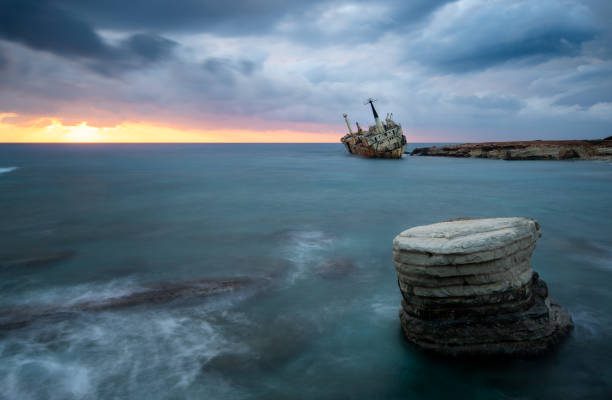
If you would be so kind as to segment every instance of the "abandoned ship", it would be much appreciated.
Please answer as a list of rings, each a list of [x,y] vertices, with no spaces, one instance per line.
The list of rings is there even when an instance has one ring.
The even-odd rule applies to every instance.
[[[349,133],[340,139],[345,146],[349,153],[367,157],[380,158],[401,158],[406,146],[406,138],[403,134],[401,125],[395,123],[392,119],[392,114],[387,114],[384,125],[381,121],[373,104],[375,100],[371,98],[364,104],[370,104],[375,120],[375,125],[369,127],[367,131],[364,132],[357,121],[357,132],[353,132],[348,118],[347,113],[343,115],[348,128]]]

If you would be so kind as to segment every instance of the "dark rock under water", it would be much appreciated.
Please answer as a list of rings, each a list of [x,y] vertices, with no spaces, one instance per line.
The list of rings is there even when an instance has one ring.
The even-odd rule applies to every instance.
[[[173,301],[197,298],[204,298],[215,295],[219,295],[251,287],[262,286],[270,281],[266,278],[212,278],[183,282],[171,282],[163,283],[123,296],[94,301],[81,302],[66,306],[25,306],[0,309],[0,329],[15,329],[23,327],[40,319],[47,318],[56,320],[81,312],[91,312],[111,310],[150,304],[168,303]]]
[[[73,258],[77,252],[73,251],[60,251],[62,252],[57,252],[35,255],[28,255],[20,257],[8,258],[0,259],[0,269],[7,268],[18,268],[35,267],[58,263]]]
[[[354,272],[358,269],[353,259],[344,257],[337,257],[324,260],[315,270],[318,275],[324,278],[331,279],[336,279],[343,278],[349,275]]]

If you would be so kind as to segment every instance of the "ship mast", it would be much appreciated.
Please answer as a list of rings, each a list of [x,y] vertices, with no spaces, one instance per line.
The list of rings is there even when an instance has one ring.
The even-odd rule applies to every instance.
[[[369,97],[364,104],[370,104],[373,114],[375,120],[376,126],[378,133],[383,133],[384,131],[384,127],[373,104],[376,100],[377,99],[370,98]]]
[[[348,118],[347,114],[345,113],[343,116],[345,120],[350,135],[353,135],[352,129],[349,121]]]

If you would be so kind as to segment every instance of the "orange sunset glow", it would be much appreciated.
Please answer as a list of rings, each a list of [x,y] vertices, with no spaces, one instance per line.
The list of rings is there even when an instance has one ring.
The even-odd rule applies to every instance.
[[[337,142],[338,132],[315,132],[283,130],[183,129],[146,122],[125,122],[111,126],[98,126],[92,125],[85,121],[75,124],[64,124],[61,119],[47,117],[16,123],[9,120],[19,115],[12,113],[0,114],[0,142],[9,143],[130,143],[138,142],[145,143],[229,143],[245,142],[258,143],[308,143]]]

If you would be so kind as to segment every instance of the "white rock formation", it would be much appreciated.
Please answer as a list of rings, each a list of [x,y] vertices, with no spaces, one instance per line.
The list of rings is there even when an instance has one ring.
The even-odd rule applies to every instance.
[[[541,235],[537,221],[526,218],[495,218],[491,219],[462,219],[411,228],[399,234],[393,241],[393,259],[398,275],[398,283],[404,299],[400,316],[404,333],[409,340],[424,348],[447,354],[477,354],[481,355],[502,354],[533,354],[548,348],[568,332],[572,324],[569,314],[549,300],[546,285],[531,268],[530,260],[537,238]]]

